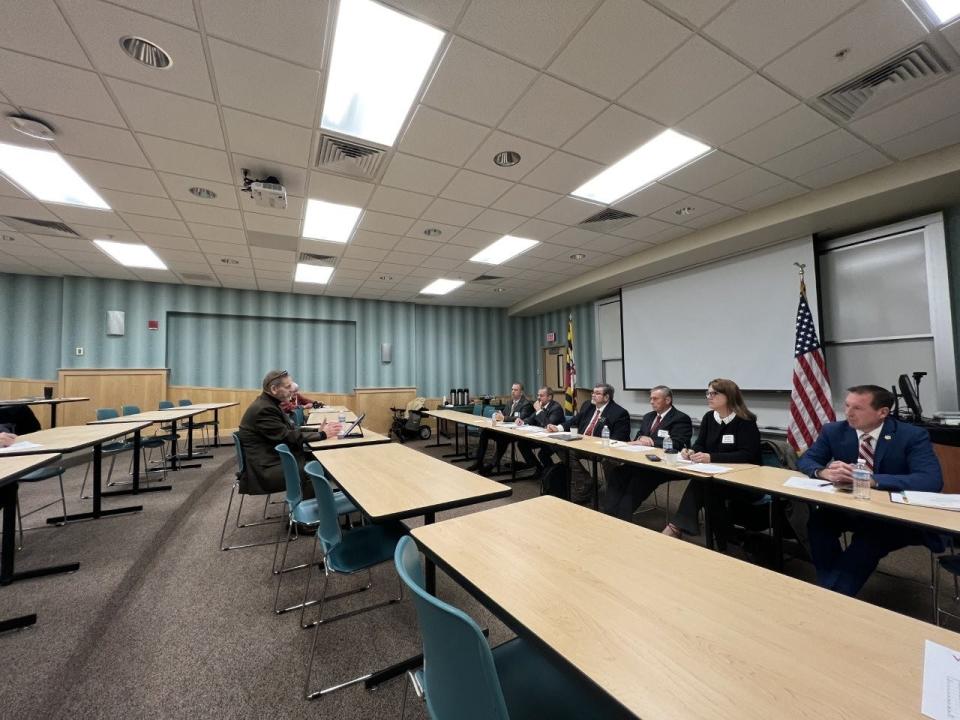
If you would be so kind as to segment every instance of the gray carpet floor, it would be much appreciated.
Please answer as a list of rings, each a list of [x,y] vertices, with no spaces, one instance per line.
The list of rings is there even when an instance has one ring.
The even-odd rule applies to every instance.
[[[218,544],[234,470],[233,448],[220,448],[202,467],[170,474],[173,491],[105,500],[105,507],[142,503],[144,512],[45,528],[42,519],[57,512],[56,506],[28,518],[24,547],[17,554],[18,570],[76,559],[82,564],[78,573],[31,580],[0,588],[0,619],[37,611],[39,623],[31,629],[0,635],[0,655],[4,669],[0,692],[0,718],[200,718],[323,717],[348,719],[399,718],[404,681],[397,679],[369,692],[359,684],[312,703],[303,699],[306,662],[314,632],[300,629],[298,612],[276,616],[272,609],[277,577],[271,573],[273,545],[222,552]],[[312,688],[335,684],[419,652],[415,614],[408,600],[320,628]],[[862,591],[861,599],[922,619],[930,619],[929,555],[924,548],[910,548],[891,555]],[[489,629],[493,644],[511,637],[510,631],[443,573],[438,573],[438,593]],[[373,570],[373,589],[336,602],[334,612],[385,599],[397,591],[396,573],[389,563]],[[21,486],[23,511],[59,497],[56,480]],[[440,514],[439,519],[532,497],[540,491],[537,482],[516,481],[512,498]],[[78,498],[84,465],[69,467],[64,477],[69,511],[89,508],[89,501]],[[659,531],[664,524],[666,499],[663,485],[657,495],[661,506],[649,505],[635,516],[636,523]],[[286,574],[280,603],[289,605],[302,599],[305,572]],[[273,539],[277,524],[236,531],[235,543]],[[288,564],[308,559],[313,538],[301,538],[289,546]],[[813,568],[795,559],[784,568],[787,573],[810,581]],[[263,511],[263,502],[244,504],[244,518],[254,521]],[[426,718],[422,705],[408,699],[406,718]],[[335,591],[358,586],[362,579],[338,578]],[[674,507],[682,494],[683,482],[673,483],[669,504]],[[434,455],[449,450],[418,442],[409,445]],[[743,551],[734,546],[727,551],[736,556]]]

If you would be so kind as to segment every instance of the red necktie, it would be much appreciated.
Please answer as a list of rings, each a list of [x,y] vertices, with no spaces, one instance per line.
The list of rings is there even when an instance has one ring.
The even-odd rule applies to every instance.
[[[592,436],[593,432],[600,418],[600,413],[598,409],[594,415],[590,423],[586,429],[583,435]]]
[[[869,435],[866,434],[862,436],[859,451],[859,457],[865,460],[868,468],[872,471],[874,464],[874,451],[872,447],[873,438]]]
[[[661,423],[662,417],[658,414],[651,428],[650,433],[650,437],[655,437],[658,429]]]

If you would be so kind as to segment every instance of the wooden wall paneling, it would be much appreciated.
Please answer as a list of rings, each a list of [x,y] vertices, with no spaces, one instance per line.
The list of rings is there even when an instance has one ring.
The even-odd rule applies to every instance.
[[[61,394],[68,396],[85,396],[91,398],[90,402],[61,405],[59,425],[80,425],[96,419],[97,408],[111,407],[121,412],[121,405],[136,405],[143,411],[157,409],[160,400],[166,398],[167,390],[168,369],[164,368],[94,368],[90,369],[60,369],[59,374],[59,386]]]
[[[355,404],[353,408],[356,414],[366,413],[366,417],[363,423],[363,427],[385,434],[389,431],[392,423],[393,413],[389,408],[394,407],[402,408],[416,397],[416,387],[395,387],[393,388],[357,388],[355,392]]]
[[[62,394],[58,392],[58,382],[54,380],[44,380],[9,378],[0,378],[0,399],[18,399],[28,397],[43,397],[43,387],[54,387],[54,397]],[[43,429],[48,429],[50,425],[50,407],[45,405],[30,406],[31,410],[37,418]],[[58,416],[58,424],[65,424],[62,418],[62,409],[67,405],[61,405]]]
[[[943,479],[943,492],[948,493],[960,493],[960,447],[934,443],[933,448],[940,462]]]

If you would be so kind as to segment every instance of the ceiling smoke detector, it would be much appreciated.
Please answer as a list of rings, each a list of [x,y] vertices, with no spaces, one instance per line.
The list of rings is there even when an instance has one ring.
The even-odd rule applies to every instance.
[[[586,258],[586,255],[583,253],[576,253],[570,255],[570,259],[577,261],[582,260]]]
[[[507,151],[501,151],[494,156],[494,162],[497,166],[504,167],[509,167],[517,165],[521,159],[521,155],[515,151],[509,150]]]
[[[209,189],[201,187],[190,187],[189,190],[190,194],[203,199],[214,199],[218,196],[215,192]]]
[[[506,291],[505,288],[501,287],[496,287],[498,288],[494,288],[494,292],[497,293],[503,293]]]
[[[220,258],[220,262],[225,264],[232,265],[238,265],[239,263],[238,259],[228,257]]]
[[[695,210],[695,208],[691,206],[687,206],[678,209],[674,211],[674,214],[681,217],[691,215]]]
[[[55,133],[52,127],[40,120],[24,115],[13,114],[6,116],[10,125],[15,131],[33,138],[45,141],[53,141],[55,138]]]
[[[424,235],[428,237],[433,237],[441,235],[442,231],[438,228],[434,228],[426,228],[423,232]]]
[[[119,40],[119,44],[126,54],[138,62],[152,68],[165,69],[172,65],[172,60],[169,54],[152,42],[143,38],[135,36],[124,36]]]

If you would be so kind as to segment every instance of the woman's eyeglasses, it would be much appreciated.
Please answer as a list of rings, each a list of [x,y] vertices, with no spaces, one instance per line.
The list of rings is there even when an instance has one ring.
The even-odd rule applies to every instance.
[[[707,399],[711,399],[717,396],[718,395],[723,394],[716,391],[706,391],[705,396]]]

